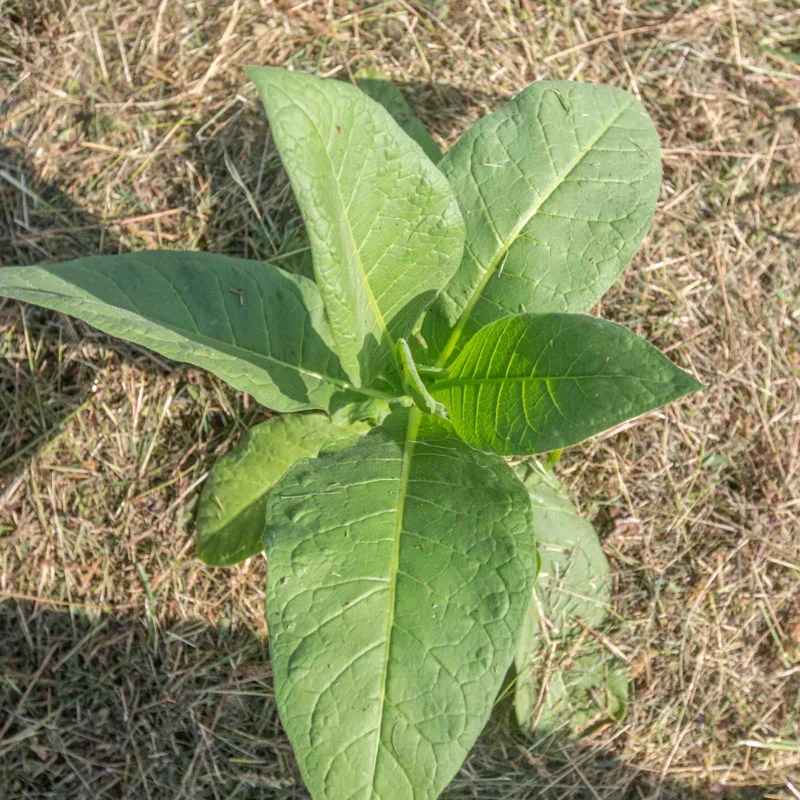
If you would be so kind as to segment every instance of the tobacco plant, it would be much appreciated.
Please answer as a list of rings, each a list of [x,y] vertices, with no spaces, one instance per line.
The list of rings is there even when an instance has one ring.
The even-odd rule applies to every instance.
[[[266,608],[275,694],[281,718],[312,798],[406,800],[437,797],[451,780],[486,722],[507,672],[516,660],[516,711],[522,727],[535,733],[560,725],[579,730],[624,707],[625,673],[592,650],[576,655],[569,641],[598,641],[608,602],[607,565],[591,525],[579,519],[551,472],[535,462],[512,468],[504,457],[554,452],[696,390],[701,385],[648,343],[621,326],[586,314],[627,265],[651,225],[660,183],[659,137],[638,100],[616,88],[569,82],[534,82],[501,109],[477,121],[444,157],[393,86],[362,74],[362,88],[277,68],[250,68],[304,220],[313,260],[313,279],[264,263],[199,252],[151,251],[85,258],[60,265],[0,270],[0,294],[76,316],[108,333],[211,371],[275,412],[316,412],[275,417],[256,427],[214,469],[201,497],[197,521],[199,554],[211,565],[233,564],[266,549],[269,568]],[[553,643],[560,640],[570,657],[553,661]]]

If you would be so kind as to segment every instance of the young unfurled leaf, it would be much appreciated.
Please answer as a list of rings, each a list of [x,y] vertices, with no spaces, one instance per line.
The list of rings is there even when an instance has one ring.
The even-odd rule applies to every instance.
[[[446,412],[443,404],[436,401],[430,394],[419,373],[409,346],[405,339],[399,339],[397,345],[397,360],[404,390],[421,410],[446,419]]]
[[[500,110],[476,122],[439,163],[454,189],[468,229],[462,265],[427,316],[423,332],[433,354],[444,364],[483,325],[518,312],[587,312],[620,275],[651,225],[659,189],[661,166],[658,134],[640,103],[630,94],[612,87],[573,82],[545,81],[533,83]]]
[[[149,348],[169,358],[207,368],[239,390],[250,393],[256,401],[278,412],[318,408],[333,411],[351,402],[367,399],[363,393],[355,393],[339,363],[318,290],[311,280],[285,273],[271,264],[199,252],[145,251],[131,254],[89,257],[52,266],[0,269],[0,294],[70,314],[110,334]]]
[[[246,71],[257,87],[268,116],[274,138],[304,217],[312,248],[314,271],[343,367],[356,387],[369,385],[378,374],[392,369],[396,339],[409,336],[418,317],[431,303],[457,269],[463,248],[464,226],[455,197],[446,179],[417,145],[400,128],[386,110],[353,85],[280,69],[252,68]]]
[[[331,440],[368,432],[369,424],[363,423],[345,427],[333,424],[328,416],[319,413],[276,417],[251,428],[236,447],[215,464],[205,484],[199,501],[196,520],[198,557],[211,566],[230,566],[262,552],[267,501],[270,490],[286,471],[300,458],[316,456],[321,448]]]
[[[506,455],[539,453],[565,447],[702,388],[701,384],[643,339],[619,325],[585,315],[568,314],[519,315],[490,324],[476,334],[450,368],[448,377],[431,385],[431,395],[443,402],[458,434],[473,447]]]
[[[282,719],[310,793],[314,798],[384,798],[394,800],[432,800],[447,785],[482,729],[514,653],[516,636],[528,603],[535,564],[528,493],[502,459],[470,450],[443,420],[402,409],[352,447],[299,462],[276,485],[268,504],[266,541],[269,561],[267,608],[276,699]]]
[[[515,709],[518,722],[523,731],[539,737],[554,733],[563,735],[580,734],[602,721],[622,718],[626,709],[628,680],[625,662],[610,651],[602,632],[607,620],[611,593],[608,564],[593,526],[577,514],[571,501],[562,491],[553,473],[539,464],[526,464],[517,468],[518,475],[529,491],[532,505],[534,535],[540,559],[540,569],[529,608],[519,636],[516,658]]]
[[[434,164],[438,163],[442,157],[442,152],[439,146],[420,120],[414,114],[402,92],[388,76],[380,70],[375,68],[362,68],[356,72],[355,77],[358,87],[370,97],[384,107],[410,138],[417,142]]]

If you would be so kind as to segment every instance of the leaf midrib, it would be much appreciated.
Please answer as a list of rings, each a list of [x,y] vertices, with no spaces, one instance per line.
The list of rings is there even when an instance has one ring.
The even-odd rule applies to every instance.
[[[546,382],[570,380],[574,381],[604,379],[627,379],[662,385],[671,385],[673,381],[661,381],[654,379],[635,375],[617,374],[598,374],[593,375],[523,376],[503,376],[480,378],[454,378],[435,383],[431,386],[430,391],[435,392],[463,386],[539,381]]]
[[[577,159],[572,162],[564,173],[531,209],[530,213],[520,219],[507,239],[503,241],[496,255],[490,263],[458,320],[437,362],[438,366],[443,367],[455,348],[469,320],[487,285],[501,261],[520,234],[551,196],[567,179],[600,140],[613,126],[624,113],[630,109],[635,101],[631,100],[609,121],[591,141]]]
[[[405,503],[407,497],[411,463],[415,449],[416,437],[422,418],[421,412],[415,408],[410,411],[404,444],[404,451],[401,469],[397,503],[397,513],[394,536],[392,559],[390,566],[390,581],[389,590],[390,604],[388,612],[381,683],[380,710],[380,720],[377,728],[376,742],[372,760],[372,769],[368,785],[369,799],[375,794],[375,779],[385,719],[385,711],[387,703],[386,689],[396,602],[400,549]]]
[[[367,275],[362,263],[359,251],[347,211],[348,207],[344,200],[338,175],[327,148],[325,139],[316,122],[301,104],[295,103],[311,124],[319,139],[328,164],[342,212],[363,286],[385,342],[389,348],[391,359],[395,357],[395,343],[390,334],[388,328],[369,285]],[[276,90],[283,92],[284,96],[288,97],[291,102],[296,102],[289,94],[279,86],[275,85]]]

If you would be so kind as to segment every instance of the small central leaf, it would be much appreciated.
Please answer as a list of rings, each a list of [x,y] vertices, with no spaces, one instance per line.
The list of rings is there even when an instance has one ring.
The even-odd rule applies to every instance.
[[[429,392],[420,375],[409,346],[405,339],[399,339],[397,345],[397,359],[404,390],[413,400],[416,406],[423,411],[447,419],[446,410],[443,404],[436,401]]]
[[[361,90],[386,109],[405,132],[419,145],[434,164],[438,163],[442,157],[442,152],[440,148],[423,124],[415,115],[398,86],[385,74],[375,68],[361,68],[355,75],[356,83]]]

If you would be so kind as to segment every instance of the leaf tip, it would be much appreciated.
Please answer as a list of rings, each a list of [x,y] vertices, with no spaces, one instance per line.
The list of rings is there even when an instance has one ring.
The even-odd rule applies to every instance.
[[[704,384],[687,371],[681,369],[681,379],[678,384],[678,388],[680,392],[679,397],[683,397],[696,392],[703,391],[707,388]]]
[[[268,68],[261,66],[245,66],[243,70],[249,80],[255,83],[257,77],[258,77]]]
[[[299,73],[291,73],[287,70],[281,68],[266,66],[248,66],[243,68],[247,77],[257,88],[261,92],[267,86],[273,85],[282,78],[284,73],[295,76]]]

